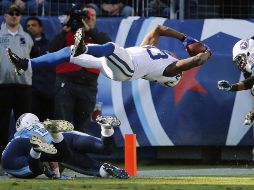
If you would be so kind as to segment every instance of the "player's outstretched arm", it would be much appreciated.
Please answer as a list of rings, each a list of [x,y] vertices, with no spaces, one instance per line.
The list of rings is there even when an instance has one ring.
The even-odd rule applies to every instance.
[[[163,73],[163,76],[171,77],[176,75],[193,68],[196,67],[203,65],[211,56],[211,55],[210,51],[207,51],[200,53],[192,57],[191,57],[184,59],[179,60],[174,63],[167,66]]]
[[[151,45],[155,46],[159,44],[159,40],[160,36],[164,36],[171,37],[175,38],[181,41],[183,41],[185,39],[185,35],[184,34],[177,31],[168,27],[161,25],[157,25],[154,29],[149,32],[144,38],[140,46]]]
[[[244,90],[251,89],[254,84],[254,76],[252,76],[248,78],[243,81],[237,82],[239,83],[231,84],[227,81],[224,80],[218,81],[217,87],[219,88],[217,89],[228,91],[239,91]]]

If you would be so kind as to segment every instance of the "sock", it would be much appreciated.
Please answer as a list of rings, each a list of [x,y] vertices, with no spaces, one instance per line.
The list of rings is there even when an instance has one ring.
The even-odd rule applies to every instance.
[[[36,58],[31,59],[31,63],[33,68],[39,67],[41,66],[45,66],[45,64],[52,65],[56,66],[57,64],[61,64],[65,62],[69,62],[70,60],[71,49],[70,47],[66,47],[56,52],[46,54]]]
[[[56,133],[51,133],[52,139],[53,137],[53,142],[58,143],[60,143],[64,138],[62,134],[63,133],[58,133],[60,132]]]
[[[113,51],[114,53],[115,45],[112,43],[110,42],[102,45],[100,45],[94,44],[85,46],[87,47],[86,54],[92,55],[92,56],[96,57],[100,57],[112,55]]]
[[[102,126],[101,127],[101,135],[105,137],[109,137],[113,135],[114,134],[114,130],[111,126],[111,128],[106,128]]]
[[[99,173],[102,178],[106,178],[110,176],[103,168],[103,166],[101,166],[99,170]]]
[[[35,159],[39,159],[41,155],[41,152],[35,151],[32,147],[30,150],[30,156]]]

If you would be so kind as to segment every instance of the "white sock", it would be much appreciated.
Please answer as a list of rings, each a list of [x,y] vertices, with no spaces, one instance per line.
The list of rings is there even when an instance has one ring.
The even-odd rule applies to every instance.
[[[53,137],[53,142],[58,143],[60,143],[64,138],[62,134],[63,133],[57,132],[59,133],[51,133],[52,139]]]
[[[39,152],[35,151],[32,147],[30,150],[30,156],[35,159],[39,159],[41,155],[41,152]]]
[[[103,168],[103,166],[101,166],[99,172],[100,176],[103,178],[108,178],[110,176]]]
[[[114,133],[114,129],[112,127],[110,128],[101,127],[101,135],[105,137],[109,137],[113,135]]]

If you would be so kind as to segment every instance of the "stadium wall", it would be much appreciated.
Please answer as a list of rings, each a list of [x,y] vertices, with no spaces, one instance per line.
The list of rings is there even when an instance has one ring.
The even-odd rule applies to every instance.
[[[206,64],[201,67],[193,69],[184,73],[182,79],[178,85],[173,88],[167,88],[142,80],[121,83],[109,80],[102,76],[99,77],[99,88],[98,101],[103,102],[103,114],[115,114],[122,122],[120,129],[116,131],[116,137],[120,148],[123,144],[123,135],[127,133],[137,133],[137,145],[141,147],[176,146],[253,146],[253,134],[251,126],[243,126],[244,117],[253,106],[253,98],[249,91],[239,92],[235,93],[220,91],[217,88],[217,81],[224,79],[234,83],[244,78],[233,63],[231,53],[233,45],[241,38],[249,38],[254,36],[254,20],[218,19],[192,20],[173,20],[156,17],[145,18],[137,17],[129,17],[127,18],[98,18],[97,23],[97,27],[101,30],[107,32],[114,42],[125,47],[136,46],[140,44],[145,34],[152,28],[158,24],[162,24],[173,28],[205,42],[210,47],[213,52],[213,56]],[[188,56],[180,42],[174,39],[162,37],[160,41],[160,48],[169,50],[175,53],[177,57],[183,58]],[[41,17],[44,25],[45,34],[48,39],[52,39],[61,29],[61,23],[57,17]],[[99,130],[92,122],[88,132],[99,136]],[[23,24],[26,17],[22,17]],[[0,22],[4,19],[1,17]]]

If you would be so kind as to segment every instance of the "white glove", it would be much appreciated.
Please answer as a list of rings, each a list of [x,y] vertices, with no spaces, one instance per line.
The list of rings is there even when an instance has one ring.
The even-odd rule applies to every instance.
[[[226,91],[230,91],[232,87],[232,86],[228,81],[222,80],[220,81],[218,81],[217,85],[218,89]]]
[[[245,116],[244,125],[251,125],[253,123],[254,119],[254,112],[251,111]]]

